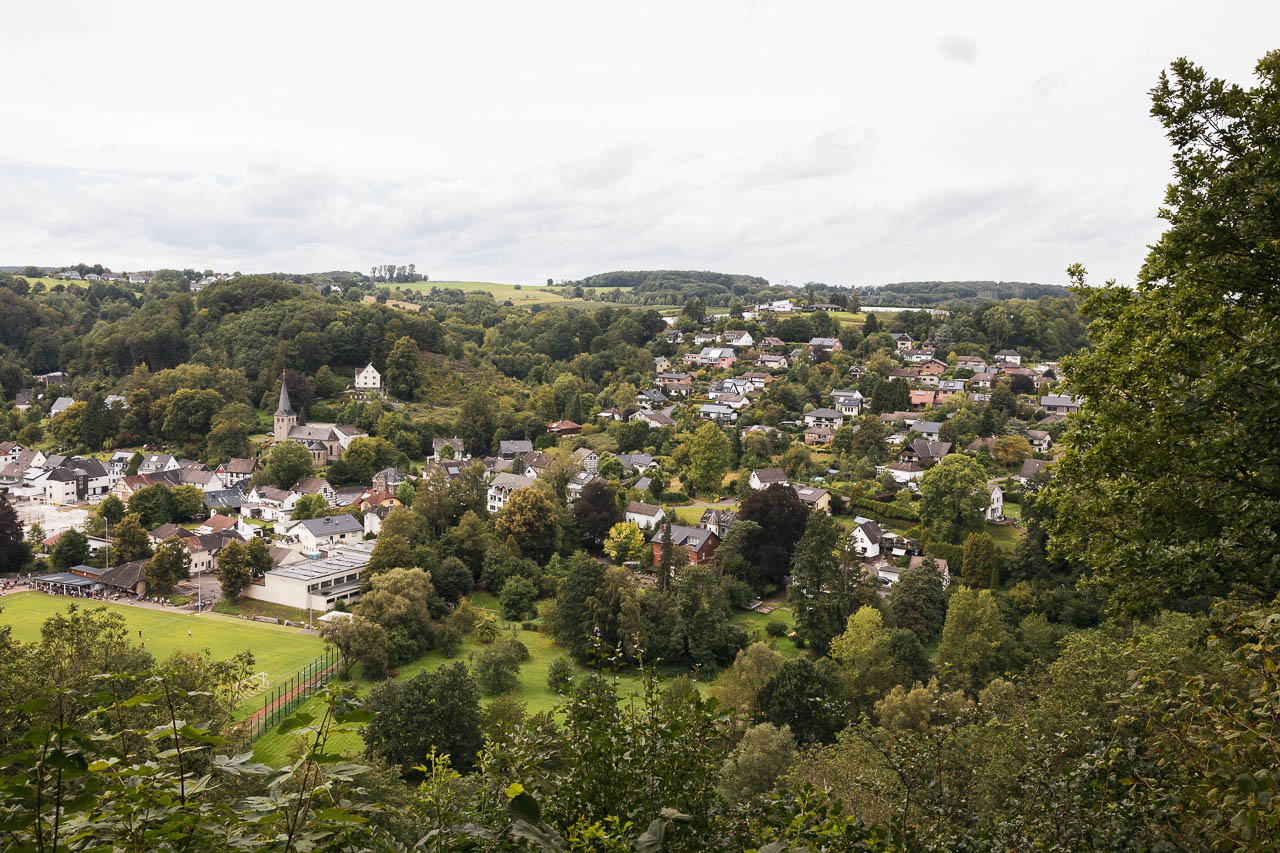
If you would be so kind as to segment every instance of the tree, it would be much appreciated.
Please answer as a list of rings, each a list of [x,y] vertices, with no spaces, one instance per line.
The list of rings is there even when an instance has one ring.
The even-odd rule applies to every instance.
[[[932,558],[927,558],[923,564],[903,571],[898,580],[891,588],[889,599],[895,622],[899,627],[913,631],[923,644],[927,644],[941,632],[946,617],[947,599],[938,567]]]
[[[986,477],[980,465],[972,458],[963,454],[950,454],[925,473],[920,482],[921,501],[919,507],[921,521],[933,538],[950,543],[958,542],[965,534],[977,530],[982,525],[982,514],[988,503]]]
[[[988,533],[974,533],[967,537],[964,544],[962,567],[962,576],[965,584],[973,588],[989,587],[995,589],[998,585],[998,570],[994,542]]]
[[[205,516],[204,494],[199,487],[191,485],[181,485],[172,489],[171,496],[172,521],[191,521]]]
[[[16,572],[29,560],[30,550],[23,537],[23,525],[5,493],[0,492],[0,572]]]
[[[623,520],[623,511],[619,508],[616,490],[607,481],[595,480],[585,486],[573,506],[572,511],[582,538],[591,545],[598,545],[603,542],[612,527]]]
[[[1025,437],[1014,435],[1008,435],[997,438],[991,449],[991,456],[998,463],[1008,468],[1014,468],[1033,455],[1033,449]]]
[[[428,649],[431,643],[431,601],[434,591],[429,575],[420,568],[393,568],[373,576],[370,582],[372,588],[362,596],[354,611],[357,615],[382,625],[388,635],[388,657],[391,665],[398,665],[415,659]]]
[[[1272,529],[1280,511],[1280,432],[1272,426],[1280,420],[1280,298],[1274,285],[1280,274],[1277,168],[1280,164],[1280,120],[1273,105],[1280,90],[1280,54],[1272,51],[1257,64],[1258,86],[1247,89],[1215,78],[1185,59],[1176,60],[1152,92],[1153,109],[1172,143],[1174,178],[1159,214],[1170,226],[1150,250],[1133,289],[1125,286],[1086,287],[1083,267],[1069,270],[1083,297],[1080,313],[1092,318],[1088,331],[1093,347],[1070,360],[1067,387],[1086,401],[1061,441],[1065,450],[1043,495],[1057,512],[1049,527],[1051,551],[1089,564],[1094,583],[1118,611],[1143,617],[1173,603],[1222,596],[1270,602],[1280,590],[1280,539],[1257,532]]]
[[[117,565],[136,560],[146,559],[153,554],[146,531],[136,514],[130,513],[124,517],[114,529],[114,536],[110,545],[110,555],[113,562]]]
[[[839,634],[856,605],[858,578],[861,572],[860,563],[850,566],[842,565],[838,555],[844,535],[842,527],[825,512],[810,513],[806,530],[795,550],[792,565],[793,583],[790,588],[791,603],[796,616],[796,633],[819,653],[825,653],[832,638]]]
[[[760,642],[755,642],[738,652],[731,667],[718,678],[711,692],[725,707],[736,709],[746,720],[757,720],[759,713],[758,699],[760,692],[781,666],[784,660],[781,654]]]
[[[114,495],[109,495],[98,504],[86,525],[86,532],[96,535],[103,535],[109,526],[118,524],[127,512],[127,508],[123,501]]]
[[[633,522],[618,522],[611,527],[604,543],[604,552],[618,564],[634,561],[639,562],[643,565],[651,561],[646,559],[651,552],[647,538],[642,530]]]
[[[50,560],[53,566],[60,570],[65,570],[78,565],[82,565],[88,560],[90,551],[87,536],[74,528],[65,531],[59,538],[51,554]]]
[[[246,547],[246,554],[250,570],[254,577],[260,577],[273,568],[274,561],[270,553],[270,548],[265,540],[256,536],[250,539]]]
[[[730,607],[723,589],[707,566],[692,564],[683,569],[673,586],[674,627],[669,640],[673,655],[694,665],[710,667],[726,662],[746,644],[746,636],[742,629],[729,623]]]
[[[516,490],[494,520],[494,529],[501,538],[514,537],[520,546],[521,554],[544,564],[558,546],[561,534],[560,521],[554,504],[540,489],[531,486]]]
[[[473,675],[476,683],[486,695],[495,696],[513,690],[518,684],[520,661],[510,642],[500,642],[483,646],[472,655],[471,664]]]
[[[411,400],[419,387],[421,380],[420,360],[421,356],[417,343],[409,336],[402,336],[394,343],[386,362],[386,387],[389,393],[402,399]]]
[[[378,537],[374,545],[367,568],[367,576],[372,577],[380,573],[391,569],[412,567],[415,562],[413,551],[408,542],[402,537],[393,533],[388,533]]]
[[[780,728],[786,725],[800,743],[828,742],[834,738],[839,719],[831,705],[831,690],[814,665],[806,657],[786,660],[761,691],[759,699],[762,717]]]
[[[946,680],[965,690],[972,692],[979,690],[995,675],[1002,671],[1007,652],[1008,637],[994,597],[990,590],[977,590],[962,586],[951,595],[937,657],[938,663],[948,668]]]
[[[864,415],[858,422],[857,430],[852,436],[849,447],[849,455],[858,458],[870,457],[874,462],[887,457],[887,427],[874,415]]]
[[[449,556],[442,561],[440,567],[432,572],[432,583],[437,593],[449,604],[456,604],[473,589],[474,581],[471,570],[459,557]]]
[[[365,705],[373,712],[373,717],[361,732],[367,753],[372,757],[399,766],[403,775],[414,780],[417,775],[411,768],[422,764],[433,750],[448,755],[453,766],[461,772],[470,772],[481,746],[479,698],[475,683],[464,664],[456,661],[432,671],[423,671],[407,681],[390,681],[377,686],[370,693]]]
[[[220,586],[223,598],[229,601],[238,598],[252,581],[253,573],[249,563],[246,545],[235,540],[225,544],[219,551],[216,558]]]
[[[537,588],[530,579],[517,575],[508,579],[503,583],[499,597],[503,618],[512,621],[519,621],[536,615]]]
[[[738,510],[738,521],[750,521],[758,525],[758,533],[743,542],[742,553],[756,568],[755,586],[759,587],[767,584],[778,585],[791,570],[792,552],[807,528],[810,512],[791,487],[775,483],[766,489],[752,492],[743,499]]]
[[[191,558],[183,540],[175,536],[166,539],[157,547],[154,554],[143,568],[150,589],[163,593],[171,591],[178,582],[189,578]]]
[[[790,767],[796,756],[795,740],[788,726],[777,727],[769,723],[762,723],[747,730],[733,751],[721,766],[719,790],[727,802],[742,802],[772,789],[777,781]]]
[[[604,579],[604,566],[584,553],[580,552],[569,559],[566,575],[559,586],[553,623],[555,641],[579,661],[586,660],[592,651],[591,638],[588,632],[591,621],[589,600],[594,596]]]
[[[898,411],[906,411],[910,409],[910,388],[907,382],[901,378],[896,378],[879,384],[873,393],[870,402],[872,413],[879,414]]]
[[[698,428],[690,442],[689,453],[689,480],[696,490],[707,491],[718,489],[731,463],[731,450],[729,442],[720,428],[713,423],[707,422]]]
[[[666,593],[669,589],[675,572],[676,548],[674,542],[671,522],[667,520],[662,526],[662,531],[658,564],[657,569],[659,592]]]
[[[274,446],[264,460],[262,465],[253,476],[253,483],[258,484],[269,485],[282,489],[287,489],[303,477],[312,474],[312,458],[310,452],[301,444],[291,441],[284,441]]]
[[[225,403],[224,398],[215,391],[180,388],[170,396],[166,405],[162,430],[165,437],[172,441],[183,441],[193,439],[203,439],[209,432],[213,418]]]
[[[174,521],[174,509],[171,491],[168,486],[157,483],[135,491],[129,498],[128,509],[129,513],[137,516],[142,524],[149,529]]]
[[[292,520],[303,520],[323,517],[329,508],[329,504],[323,494],[316,493],[312,494],[305,494],[299,497],[290,516]]]
[[[335,647],[341,657],[339,671],[345,675],[353,664],[359,662],[362,667],[361,675],[367,680],[380,680],[386,676],[388,660],[388,642],[386,630],[380,625],[370,620],[354,616],[320,623],[320,636]]]

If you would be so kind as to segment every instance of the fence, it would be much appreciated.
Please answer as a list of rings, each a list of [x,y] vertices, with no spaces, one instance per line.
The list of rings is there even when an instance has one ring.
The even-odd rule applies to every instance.
[[[265,695],[262,709],[256,712],[247,721],[250,742],[254,741],[283,721],[293,710],[320,691],[328,682],[336,670],[339,656],[335,648],[326,645],[324,656],[316,659],[301,669],[293,676],[270,689]]]

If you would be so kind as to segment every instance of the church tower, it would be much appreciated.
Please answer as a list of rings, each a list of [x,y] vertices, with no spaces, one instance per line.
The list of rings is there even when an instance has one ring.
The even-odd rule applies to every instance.
[[[282,441],[287,439],[291,430],[297,423],[297,416],[291,407],[283,373],[278,407],[274,416],[274,436],[276,441]]]

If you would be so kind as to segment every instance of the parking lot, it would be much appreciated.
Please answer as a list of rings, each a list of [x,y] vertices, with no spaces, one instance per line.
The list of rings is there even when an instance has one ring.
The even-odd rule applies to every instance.
[[[89,513],[87,509],[71,506],[62,506],[39,502],[22,500],[14,502],[14,507],[24,526],[24,533],[34,524],[39,524],[48,537],[75,527],[82,530]]]

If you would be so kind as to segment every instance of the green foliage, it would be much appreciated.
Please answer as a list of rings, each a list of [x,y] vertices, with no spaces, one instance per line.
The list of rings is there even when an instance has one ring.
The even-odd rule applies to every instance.
[[[985,473],[976,461],[964,454],[950,454],[926,472],[920,483],[921,500],[919,507],[920,518],[932,537],[948,542],[959,542],[965,535],[978,529],[982,523],[982,513],[988,502]]]
[[[252,479],[253,483],[273,486],[280,489],[287,489],[304,476],[310,475],[312,471],[312,462],[311,455],[303,445],[292,441],[284,441],[274,446],[265,458],[261,466],[254,474]]]
[[[247,546],[240,542],[232,541],[225,544],[219,551],[216,558],[220,586],[224,600],[233,600],[241,595],[251,582],[253,573],[249,558]]]
[[[763,723],[746,730],[741,740],[721,767],[719,790],[722,797],[731,802],[740,802],[769,791],[790,766],[794,758],[796,749],[795,740],[788,727],[776,727],[769,723]]]
[[[732,461],[730,444],[723,431],[713,423],[708,422],[701,425],[694,434],[689,446],[689,482],[699,491],[708,492],[719,489],[722,480]]]
[[[927,644],[942,631],[947,612],[947,597],[937,565],[929,558],[920,565],[901,572],[898,581],[892,586],[889,599],[895,624],[916,634],[921,643]]]
[[[171,537],[166,539],[156,547],[154,554],[143,568],[150,591],[162,593],[171,591],[178,582],[189,578],[191,558],[183,541],[177,537]]]
[[[474,764],[481,747],[479,698],[476,686],[464,664],[459,662],[445,665],[433,671],[423,671],[407,681],[388,681],[374,688],[366,701],[366,707],[374,714],[361,732],[368,755],[399,767],[407,779],[421,778],[421,772],[415,770],[433,750],[449,757],[451,763],[463,772],[468,772]]]
[[[520,621],[529,616],[536,615],[536,601],[538,593],[537,588],[531,580],[517,575],[503,583],[499,597],[503,618],[512,621]]]
[[[611,527],[604,543],[604,552],[617,563],[637,561],[644,565],[652,561],[648,558],[651,550],[647,538],[638,526],[630,522],[618,522]]]
[[[965,584],[973,588],[998,588],[998,567],[994,542],[989,534],[983,533],[972,533],[965,539],[962,562],[962,577]]]
[[[980,690],[995,675],[1002,671],[1009,654],[1009,638],[1000,615],[995,598],[989,590],[976,590],[963,586],[952,593],[938,651],[938,663],[947,668],[946,680],[958,687],[973,692]]]

